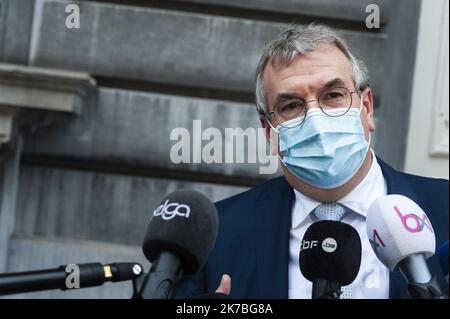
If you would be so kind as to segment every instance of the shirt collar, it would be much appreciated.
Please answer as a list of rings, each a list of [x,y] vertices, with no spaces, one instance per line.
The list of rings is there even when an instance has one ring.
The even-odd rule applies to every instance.
[[[368,172],[361,182],[348,194],[339,200],[337,202],[347,207],[364,218],[371,203],[378,197],[385,195],[386,191],[386,187],[380,166],[377,161],[374,151],[370,149],[372,153],[372,163]],[[321,204],[321,203],[305,195],[294,189],[295,196],[295,200],[292,218],[292,228],[294,229],[298,227],[315,208]],[[382,188],[377,186],[381,184]]]

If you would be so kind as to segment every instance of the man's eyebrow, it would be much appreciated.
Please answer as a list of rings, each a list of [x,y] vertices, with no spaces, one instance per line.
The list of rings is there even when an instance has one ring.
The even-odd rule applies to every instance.
[[[325,83],[322,87],[322,89],[326,89],[336,87],[346,87],[345,81],[340,78],[335,78]]]
[[[295,100],[304,99],[295,93],[285,92],[287,93],[282,93],[278,94],[274,102],[274,108],[281,103],[288,100]],[[323,90],[335,87],[346,87],[345,81],[340,78],[335,78],[325,83],[321,88],[321,90]]]
[[[302,99],[298,94],[294,93],[279,93],[276,98],[274,104],[274,108],[282,102],[287,100]]]

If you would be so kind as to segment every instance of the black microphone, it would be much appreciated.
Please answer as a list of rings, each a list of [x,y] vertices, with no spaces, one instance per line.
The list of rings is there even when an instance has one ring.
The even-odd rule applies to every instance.
[[[173,296],[175,286],[181,275],[196,273],[204,266],[215,242],[218,230],[218,215],[214,204],[205,196],[199,192],[188,190],[180,190],[172,193],[162,200],[160,204],[153,212],[148,226],[143,244],[143,251],[145,256],[152,264],[149,274],[143,280],[135,291],[133,298],[141,299],[167,299]]]
[[[361,241],[357,231],[351,226],[347,224],[335,221],[319,221],[314,223],[307,229],[302,241],[299,259],[300,269],[304,277],[313,283],[312,295],[312,299],[339,299],[341,292],[341,287],[349,285],[355,280],[360,268],[362,248],[361,247]]]
[[[86,264],[71,264],[52,269],[39,270],[24,272],[20,272],[0,274],[0,295],[30,292],[54,289],[68,290],[78,288],[83,288],[99,286],[108,281],[114,282],[130,280],[137,278],[141,275],[143,270],[141,265],[137,263],[115,263],[104,265],[97,263],[88,263]]]

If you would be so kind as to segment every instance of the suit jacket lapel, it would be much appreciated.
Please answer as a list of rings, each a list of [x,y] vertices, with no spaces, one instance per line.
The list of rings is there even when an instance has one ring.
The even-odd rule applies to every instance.
[[[287,182],[284,177],[280,177],[267,192],[263,192],[258,201],[258,214],[259,218],[257,223],[260,243],[257,256],[258,260],[259,296],[262,298],[280,298],[284,299],[288,298],[288,273],[289,251],[289,242],[291,222],[291,213],[293,201],[295,196],[291,187]]]

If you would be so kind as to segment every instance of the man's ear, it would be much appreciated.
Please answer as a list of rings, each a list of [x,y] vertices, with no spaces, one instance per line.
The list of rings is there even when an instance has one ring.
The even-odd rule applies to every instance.
[[[370,87],[367,87],[362,93],[363,102],[363,106],[365,109],[365,114],[362,116],[365,116],[369,131],[374,132],[376,128],[375,126],[374,115],[374,108],[373,95],[372,91]]]
[[[270,127],[264,114],[260,112],[259,117],[261,125],[264,130],[264,132],[267,142],[270,143]]]

